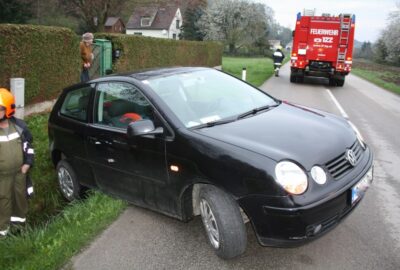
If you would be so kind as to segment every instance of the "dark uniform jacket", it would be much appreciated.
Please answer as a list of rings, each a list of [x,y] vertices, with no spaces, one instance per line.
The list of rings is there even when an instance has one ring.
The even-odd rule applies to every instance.
[[[285,56],[281,50],[279,49],[277,49],[273,54],[273,59],[274,63],[281,63],[285,57]]]

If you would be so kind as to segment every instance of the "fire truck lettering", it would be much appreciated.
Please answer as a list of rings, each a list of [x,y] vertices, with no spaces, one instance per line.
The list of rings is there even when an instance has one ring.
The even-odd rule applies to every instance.
[[[333,43],[333,37],[323,37],[323,41],[321,42],[326,43]]]
[[[338,30],[328,29],[319,29],[311,28],[310,30],[310,34],[317,35],[326,35],[337,36],[338,34]]]

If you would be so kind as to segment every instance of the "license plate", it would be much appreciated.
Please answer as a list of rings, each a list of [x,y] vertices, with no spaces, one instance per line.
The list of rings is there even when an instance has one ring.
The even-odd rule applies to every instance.
[[[356,185],[351,188],[351,203],[352,205],[362,198],[366,191],[369,187],[372,181],[372,176],[371,176],[368,174],[361,179]]]
[[[357,184],[356,186],[351,189],[351,204],[353,204],[359,200],[362,196],[364,192],[362,192],[359,188]]]

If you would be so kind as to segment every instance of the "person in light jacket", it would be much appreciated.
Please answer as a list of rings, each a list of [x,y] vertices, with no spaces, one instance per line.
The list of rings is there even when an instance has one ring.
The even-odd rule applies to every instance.
[[[81,76],[81,82],[85,82],[90,80],[89,75],[89,70],[92,64],[93,60],[93,54],[92,50],[93,38],[94,38],[93,34],[88,32],[82,35],[82,40],[80,43],[80,51],[82,62],[82,64],[81,69],[82,67]]]

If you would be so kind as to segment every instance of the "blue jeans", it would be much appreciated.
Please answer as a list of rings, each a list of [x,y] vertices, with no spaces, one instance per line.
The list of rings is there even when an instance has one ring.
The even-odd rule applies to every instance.
[[[85,68],[83,68],[81,73],[80,80],[81,78],[81,82],[86,82],[90,80],[89,75],[89,70]]]

